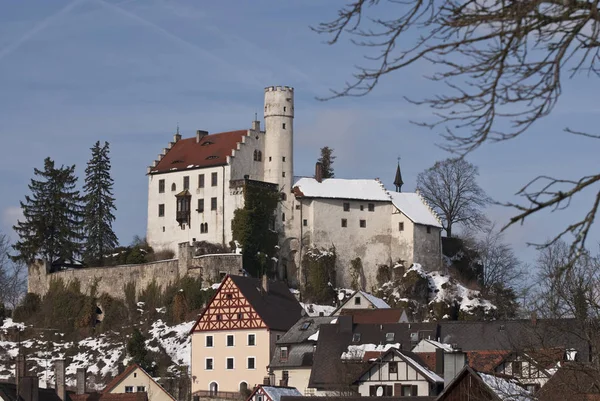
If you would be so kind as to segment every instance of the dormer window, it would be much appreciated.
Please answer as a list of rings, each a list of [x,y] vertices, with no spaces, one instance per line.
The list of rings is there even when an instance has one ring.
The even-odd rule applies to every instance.
[[[395,333],[391,332],[392,333],[386,333],[386,342],[390,342],[394,341]]]
[[[361,336],[361,334],[359,333],[354,333],[352,338],[352,342],[360,342]]]
[[[206,146],[211,145],[214,143],[210,141],[206,141],[202,143],[201,146]]]
[[[206,160],[213,160],[218,158],[219,157],[215,155],[211,155],[207,157],[206,156]]]

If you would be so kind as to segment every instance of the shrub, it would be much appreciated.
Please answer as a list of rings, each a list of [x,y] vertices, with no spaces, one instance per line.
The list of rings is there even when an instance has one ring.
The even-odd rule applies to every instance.
[[[19,305],[15,309],[13,313],[13,318],[17,321],[26,322],[33,318],[33,317],[40,309],[41,303],[41,299],[38,294],[32,293],[27,293]]]

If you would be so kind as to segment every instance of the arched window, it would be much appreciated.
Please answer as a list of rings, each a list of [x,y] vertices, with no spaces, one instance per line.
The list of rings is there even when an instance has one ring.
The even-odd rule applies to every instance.
[[[256,161],[258,161],[258,151],[256,150],[254,150],[254,156],[253,160]]]
[[[176,185],[174,182],[171,187],[171,191],[176,191]]]
[[[262,152],[260,151],[258,151],[258,157],[257,161],[262,161]]]
[[[246,382],[242,381],[239,385],[239,392],[243,394],[243,393],[247,392],[248,388],[248,384]]]
[[[211,382],[209,386],[210,394],[212,396],[216,396],[218,392],[218,384],[215,382]]]

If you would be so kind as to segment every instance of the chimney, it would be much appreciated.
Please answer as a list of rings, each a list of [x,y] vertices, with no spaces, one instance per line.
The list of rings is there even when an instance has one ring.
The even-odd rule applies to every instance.
[[[265,294],[267,294],[269,290],[268,278],[266,274],[263,274],[262,279],[262,289]]]
[[[263,385],[265,386],[269,386],[270,384],[270,375],[269,377],[268,375],[263,378]]]
[[[66,401],[66,394],[65,371],[65,360],[61,359],[54,362],[55,368],[55,390],[58,396],[62,401]]]
[[[256,120],[255,119],[252,123],[252,130],[256,132],[260,132],[260,121]]]
[[[444,371],[444,350],[441,348],[437,348],[436,350],[435,357],[436,355],[435,373],[440,374],[438,375],[443,375]]]
[[[84,368],[77,368],[76,373],[76,394],[78,395],[82,395],[86,393],[86,369]]]
[[[443,374],[444,380],[444,387],[447,387],[450,382],[454,379],[463,368],[466,363],[466,354],[460,349],[456,349],[444,353],[444,370]]]
[[[199,143],[204,137],[208,135],[208,131],[201,130],[197,130],[196,133],[196,143]]]
[[[323,167],[321,163],[319,162],[317,162],[315,168],[315,177],[314,177],[317,182],[321,183],[323,179]]]
[[[19,395],[23,401],[39,401],[39,380],[37,376],[26,376],[21,378],[19,388]]]
[[[280,381],[279,386],[282,387],[288,387],[288,380],[287,378],[284,378],[280,379]]]

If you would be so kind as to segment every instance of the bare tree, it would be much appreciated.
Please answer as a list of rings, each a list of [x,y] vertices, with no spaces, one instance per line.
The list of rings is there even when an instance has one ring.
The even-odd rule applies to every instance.
[[[19,262],[13,262],[9,255],[9,250],[12,248],[8,237],[4,234],[0,232],[0,303],[12,309],[16,307],[25,291],[26,278],[24,270],[24,264]]]
[[[478,171],[477,167],[461,158],[455,158],[437,162],[430,168],[419,174],[417,178],[417,189],[442,219],[442,225],[448,237],[452,237],[452,229],[456,223],[468,228],[482,229],[490,222],[480,210],[491,202],[482,188],[476,182]]]
[[[330,98],[346,96],[362,96],[369,93],[384,76],[416,63],[434,64],[436,72],[429,79],[442,83],[432,98],[411,101],[432,107],[438,119],[423,126],[444,128],[445,149],[464,155],[485,143],[507,140],[519,136],[540,119],[550,114],[561,94],[561,81],[583,71],[593,78],[599,76],[600,48],[600,9],[597,0],[427,0],[407,1],[354,0],[338,11],[337,18],[314,27],[315,31],[329,35],[329,44],[335,44],[345,35],[349,35],[354,43],[368,51],[366,66],[358,67],[353,80],[340,90],[333,90]],[[593,172],[574,180],[539,175],[516,193],[523,198],[523,203],[510,202],[505,205],[515,209],[515,214],[504,228],[542,210],[561,210],[569,206],[571,200],[588,188],[593,189],[594,195],[589,208],[552,238],[538,247],[547,246],[569,233],[573,235],[567,263],[571,264],[585,251],[585,243],[600,206],[600,174]],[[600,139],[600,135],[582,132],[568,126],[565,131],[592,139]],[[384,2],[391,8],[384,11],[379,6]]]

